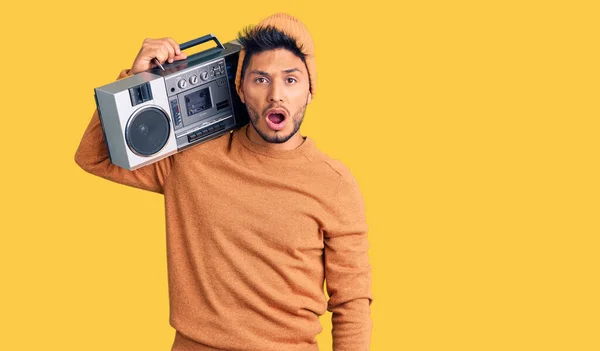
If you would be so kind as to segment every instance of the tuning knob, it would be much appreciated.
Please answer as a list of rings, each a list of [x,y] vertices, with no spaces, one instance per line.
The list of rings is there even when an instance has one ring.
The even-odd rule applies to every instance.
[[[182,80],[179,80],[178,84],[179,88],[184,89],[187,85],[187,81],[184,79],[180,79]]]
[[[202,80],[204,81],[208,79],[208,72],[206,71],[202,71],[200,75]]]
[[[189,82],[193,85],[197,84],[198,82],[198,77],[196,75],[192,75],[189,79]]]

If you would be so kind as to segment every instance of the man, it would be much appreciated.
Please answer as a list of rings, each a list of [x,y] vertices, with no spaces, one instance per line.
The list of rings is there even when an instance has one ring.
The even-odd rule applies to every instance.
[[[318,150],[313,141],[298,132],[307,106],[315,94],[316,72],[313,42],[306,27],[293,16],[277,13],[239,35],[244,49],[240,55],[236,88],[251,117],[251,123],[237,130],[134,171],[127,171],[110,163],[96,111],[81,141],[74,160],[86,171],[116,182],[164,194],[166,211],[170,323],[177,330],[172,350],[319,350],[315,338],[322,329],[318,317],[327,310],[333,312],[333,350],[368,350],[372,325],[370,317],[371,291],[371,268],[368,261],[367,229],[362,198],[357,183],[347,168]],[[145,41],[130,70],[121,72],[120,78],[149,69],[155,57],[161,62],[172,62],[187,57],[171,38]],[[323,290],[324,278],[330,299],[326,300]]]

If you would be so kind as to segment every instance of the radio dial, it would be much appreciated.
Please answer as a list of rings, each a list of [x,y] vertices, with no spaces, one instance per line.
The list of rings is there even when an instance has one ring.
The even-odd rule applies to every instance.
[[[193,85],[197,84],[198,82],[198,77],[196,75],[192,75],[189,79],[189,82]]]
[[[187,81],[185,79],[181,79],[178,83],[179,88],[184,89],[187,85]]]
[[[205,81],[206,80],[208,79],[208,72],[206,71],[202,71],[201,74],[201,79]]]

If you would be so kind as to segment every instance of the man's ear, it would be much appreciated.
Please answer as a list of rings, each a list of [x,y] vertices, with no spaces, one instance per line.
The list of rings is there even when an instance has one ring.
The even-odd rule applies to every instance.
[[[312,95],[309,91],[307,102],[308,105],[312,100]]]
[[[243,80],[241,80],[240,83],[238,94],[243,104],[244,103],[245,105],[245,99],[243,91]]]

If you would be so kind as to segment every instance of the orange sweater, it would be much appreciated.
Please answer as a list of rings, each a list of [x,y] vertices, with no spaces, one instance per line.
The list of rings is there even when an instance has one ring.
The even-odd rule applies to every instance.
[[[347,168],[318,150],[312,139],[306,138],[299,148],[287,151],[276,151],[251,142],[245,134],[247,126],[134,171],[125,170],[110,163],[96,110],[74,157],[77,164],[89,173],[123,184],[163,194],[165,200],[167,236],[167,258],[170,306],[170,324],[177,330],[172,350],[255,350],[266,351],[319,350],[315,338],[322,330],[318,317],[328,310],[333,313],[333,351],[368,350],[372,326],[370,317],[371,291],[371,269],[368,259],[367,228],[362,198],[357,183]],[[323,292],[324,278],[330,298],[328,302]],[[126,77],[127,73],[123,71],[118,78]]]

